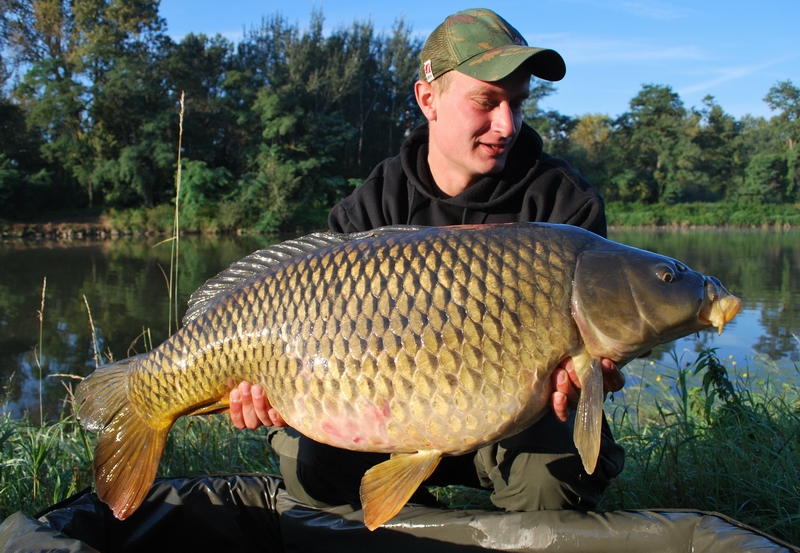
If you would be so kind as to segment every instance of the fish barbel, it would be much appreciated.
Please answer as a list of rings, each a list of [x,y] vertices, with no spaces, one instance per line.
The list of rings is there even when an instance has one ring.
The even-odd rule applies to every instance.
[[[392,458],[371,468],[362,478],[361,497],[366,526],[373,530],[396,514],[444,456],[462,454],[526,429],[549,408],[552,372],[561,361],[571,356],[582,387],[573,437],[587,472],[592,473],[599,453],[603,396],[600,359],[607,356],[621,366],[654,347],[713,325],[721,331],[742,306],[715,278],[705,276],[670,258],[612,242],[582,229],[566,225],[517,223],[498,225],[439,227],[388,227],[350,235],[320,233],[285,242],[250,255],[206,283],[192,297],[182,328],[153,351],[100,367],[77,387],[80,420],[85,428],[99,433],[93,462],[98,494],[122,520],[141,504],[155,478],[167,436],[177,417],[226,411],[230,390],[244,380],[262,385],[270,403],[290,425],[313,440],[349,450],[392,453]]]

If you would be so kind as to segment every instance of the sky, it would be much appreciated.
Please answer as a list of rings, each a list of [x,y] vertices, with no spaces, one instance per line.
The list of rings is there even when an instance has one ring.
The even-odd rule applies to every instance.
[[[710,94],[725,111],[738,119],[747,114],[769,118],[775,114],[763,100],[774,84],[788,80],[800,87],[800,0],[765,0],[761,2],[734,0],[551,0],[502,1],[480,4],[449,0],[407,0],[398,3],[375,0],[294,0],[285,3],[272,0],[161,0],[160,14],[166,21],[169,35],[177,41],[188,33],[219,34],[235,42],[243,36],[244,30],[260,24],[262,18],[279,14],[302,30],[308,27],[312,10],[322,11],[325,34],[334,29],[349,26],[355,21],[371,21],[376,32],[389,34],[395,21],[401,17],[423,41],[448,15],[471,7],[491,7],[521,32],[531,46],[556,49],[566,61],[567,75],[556,86],[556,93],[542,101],[539,107],[572,116],[597,113],[615,117],[629,110],[629,102],[646,84],[668,86],[678,93],[686,108],[703,108],[703,99]]]

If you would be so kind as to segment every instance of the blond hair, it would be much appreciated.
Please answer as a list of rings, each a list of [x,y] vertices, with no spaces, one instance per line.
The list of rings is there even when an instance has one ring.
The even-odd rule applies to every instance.
[[[453,70],[446,72],[434,80],[430,83],[433,88],[437,94],[441,95],[445,93],[449,88],[452,78]]]

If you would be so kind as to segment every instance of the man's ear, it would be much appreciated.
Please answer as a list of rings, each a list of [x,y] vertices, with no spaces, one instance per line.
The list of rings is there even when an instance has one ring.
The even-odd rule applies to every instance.
[[[436,121],[436,92],[431,84],[424,80],[417,80],[414,86],[416,100],[423,114],[428,121]]]

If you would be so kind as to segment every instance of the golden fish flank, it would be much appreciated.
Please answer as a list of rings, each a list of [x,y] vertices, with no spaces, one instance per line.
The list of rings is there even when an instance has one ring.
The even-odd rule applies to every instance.
[[[192,297],[183,328],[153,351],[101,368],[79,385],[80,419],[86,428],[100,433],[94,463],[98,494],[123,519],[139,506],[153,481],[169,428],[179,416],[224,411],[230,388],[245,380],[262,384],[272,405],[297,430],[318,441],[354,450],[389,452],[397,455],[364,474],[361,492],[366,524],[372,530],[395,515],[444,455],[459,455],[529,427],[549,407],[550,375],[560,361],[571,355],[583,387],[574,439],[588,472],[592,472],[598,455],[603,395],[599,359],[607,356],[622,365],[656,345],[710,326],[721,328],[734,317],[741,304],[714,277],[704,277],[674,260],[614,243],[575,227],[529,223],[491,226],[432,228],[391,227],[354,235],[317,234],[286,242],[248,256],[201,287]]]

